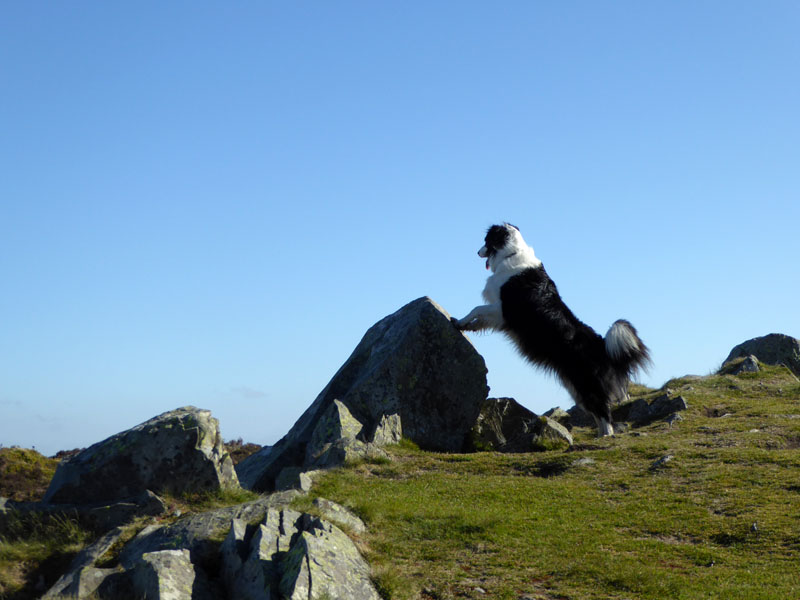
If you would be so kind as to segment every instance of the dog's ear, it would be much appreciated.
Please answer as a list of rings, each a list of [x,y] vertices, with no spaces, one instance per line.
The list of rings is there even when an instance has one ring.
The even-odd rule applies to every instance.
[[[506,222],[505,221],[505,225],[509,226],[513,228],[519,232],[520,232],[520,229],[516,226],[510,223]]]

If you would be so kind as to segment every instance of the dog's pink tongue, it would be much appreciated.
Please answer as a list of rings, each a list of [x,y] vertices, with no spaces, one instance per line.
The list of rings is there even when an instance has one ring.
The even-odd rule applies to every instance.
[[[486,270],[489,270],[490,266],[489,264],[489,260],[487,259],[485,266]]]

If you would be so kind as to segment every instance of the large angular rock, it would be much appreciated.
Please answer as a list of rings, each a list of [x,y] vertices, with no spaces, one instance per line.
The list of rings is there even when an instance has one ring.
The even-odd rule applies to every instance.
[[[349,358],[285,437],[267,452],[253,454],[236,466],[243,487],[261,491],[274,489],[275,479],[284,467],[316,468],[333,466],[352,456],[367,455],[376,447],[398,441],[402,435],[428,450],[460,451],[488,393],[485,362],[467,338],[453,326],[447,313],[429,298],[419,298],[380,321],[368,330]]]
[[[734,359],[754,356],[763,363],[771,365],[784,365],[792,371],[796,376],[800,377],[800,340],[787,335],[774,333],[768,335],[751,339],[734,347],[723,363],[723,367]]]
[[[95,503],[120,500],[140,495],[148,490],[178,494],[188,491],[208,491],[239,486],[231,458],[224,449],[217,421],[208,410],[184,407],[163,414],[100,442],[61,462],[43,499],[46,503],[63,504]]]

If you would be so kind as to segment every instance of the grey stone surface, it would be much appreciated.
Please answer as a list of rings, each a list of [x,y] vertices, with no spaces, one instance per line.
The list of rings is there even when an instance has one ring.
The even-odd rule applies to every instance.
[[[561,424],[547,417],[541,416],[536,419],[532,425],[532,433],[531,446],[533,450],[545,450],[566,449],[572,446],[573,440],[571,433]]]
[[[233,522],[230,532],[220,547],[222,577],[227,591],[227,597],[239,600],[263,600],[291,598],[338,598],[374,600],[379,597],[370,580],[370,570],[353,543],[340,529],[325,520],[284,508],[269,508],[263,519],[249,535],[242,521]],[[339,517],[344,509],[336,505],[332,509]]]
[[[196,599],[202,595],[209,596],[210,594],[201,594],[196,589],[196,575],[195,568],[191,561],[189,551],[185,549],[176,549],[147,553],[143,555],[132,571],[131,578],[133,585],[134,593],[138,596],[147,600],[189,600]]]
[[[503,452],[525,452],[532,450],[533,430],[533,423],[538,418],[536,414],[519,404],[512,398],[488,398],[482,404],[480,412],[469,435],[469,450],[493,450]]]
[[[360,535],[366,532],[366,527],[363,521],[346,508],[335,502],[319,497],[314,499],[313,504],[320,512],[324,519],[333,522],[342,526],[356,534]]]
[[[753,356],[763,363],[771,365],[777,365],[782,364],[789,368],[796,376],[800,377],[800,340],[790,336],[782,334],[773,333],[768,335],[748,340],[734,347],[725,360],[723,365],[738,358]]]
[[[246,535],[247,533],[247,523],[240,519],[235,518],[231,520],[231,527],[219,550],[220,558],[220,575],[227,589],[232,589],[237,580],[237,576],[241,571],[244,559],[247,555]]]
[[[740,357],[727,360],[720,370],[720,374],[726,374],[737,375],[743,373],[753,373],[758,372],[761,370],[758,364],[758,359],[754,355],[750,355],[743,358]]]
[[[226,487],[239,486],[231,458],[224,449],[217,420],[212,417],[210,411],[189,407],[184,407],[158,416],[129,430],[119,433],[84,450],[60,463],[44,498],[46,503],[71,504],[109,502],[136,496],[148,490],[178,494],[188,491],[214,490]]]
[[[310,598],[339,598],[351,600],[381,600],[370,580],[370,569],[350,539],[339,528],[320,520],[314,520],[302,530],[284,559],[283,572],[280,582],[280,595],[288,600],[306,600]]]
[[[103,535],[94,542],[82,550],[73,560],[69,568],[41,598],[41,600],[57,600],[69,598],[87,598],[96,591],[106,577],[116,572],[116,569],[96,569],[93,564],[99,559],[119,540],[123,533],[120,528],[116,528]]]
[[[283,439],[267,452],[254,454],[236,466],[243,487],[261,491],[273,490],[277,475],[287,466],[314,468],[339,464],[350,456],[364,455],[383,445],[399,440],[401,435],[410,439],[426,450],[461,451],[467,433],[473,425],[488,392],[485,363],[468,339],[454,327],[448,314],[430,298],[420,298],[381,320],[368,330],[351,355]],[[345,437],[334,439],[339,430]]]
[[[559,407],[554,407],[542,414],[549,418],[558,422],[569,430],[571,430],[572,426],[572,421],[571,416],[568,412],[564,410]]]

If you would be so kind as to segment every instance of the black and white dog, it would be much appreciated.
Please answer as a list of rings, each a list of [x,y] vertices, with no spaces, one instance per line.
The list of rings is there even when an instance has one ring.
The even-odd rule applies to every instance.
[[[650,361],[649,352],[632,325],[626,320],[617,320],[603,338],[576,317],[561,299],[556,287],[531,247],[525,243],[518,228],[507,223],[490,227],[478,255],[486,260],[486,268],[492,271],[483,290],[483,296],[487,304],[478,306],[462,319],[453,319],[458,329],[473,331],[492,329],[507,334],[527,360],[554,373],[569,392],[576,403],[595,417],[599,436],[614,435],[610,405],[626,398],[630,378],[638,369],[646,367]]]

